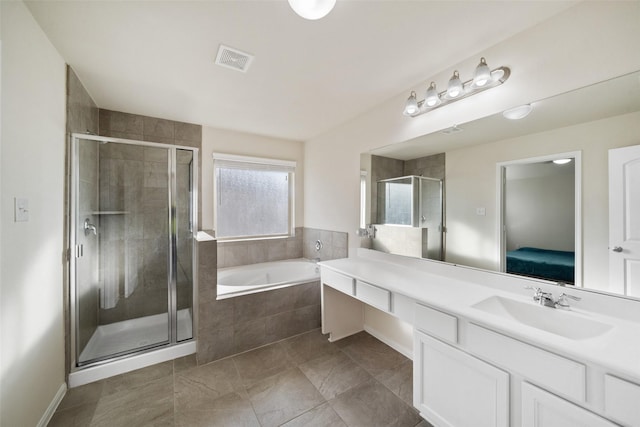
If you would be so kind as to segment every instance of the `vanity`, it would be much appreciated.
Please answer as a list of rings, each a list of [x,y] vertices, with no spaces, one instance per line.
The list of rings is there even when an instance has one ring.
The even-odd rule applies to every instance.
[[[322,330],[333,342],[364,329],[364,308],[372,307],[400,320],[413,329],[413,403],[423,417],[435,426],[465,427],[470,426],[577,427],[640,426],[640,315],[637,311],[637,302],[569,287],[562,288],[543,281],[439,262],[403,257],[360,248],[354,257],[320,263],[322,286]],[[567,310],[542,306],[532,299],[536,290],[552,294],[555,301],[563,292],[581,300],[563,299],[563,305],[571,305]]]

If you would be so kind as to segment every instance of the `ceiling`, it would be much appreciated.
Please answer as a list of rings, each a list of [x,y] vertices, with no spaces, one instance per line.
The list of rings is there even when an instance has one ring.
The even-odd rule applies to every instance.
[[[464,1],[338,0],[335,9],[326,17],[317,21],[308,21],[296,15],[285,0],[181,1],[48,1],[26,1],[32,14],[66,61],[75,71],[99,107],[279,138],[304,141],[320,135],[395,96],[466,58],[482,55],[484,50],[560,12],[576,2],[568,1]],[[251,54],[256,57],[246,74],[215,65],[214,61],[220,43]]]

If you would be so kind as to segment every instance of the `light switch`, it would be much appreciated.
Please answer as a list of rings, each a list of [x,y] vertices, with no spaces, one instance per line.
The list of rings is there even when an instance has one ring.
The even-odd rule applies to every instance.
[[[14,199],[15,203],[14,205],[15,207],[14,213],[15,217],[15,222],[25,222],[29,221],[29,203],[27,198],[17,198]]]
[[[486,209],[482,207],[480,208],[476,208],[476,215],[481,216],[485,216],[486,214]]]

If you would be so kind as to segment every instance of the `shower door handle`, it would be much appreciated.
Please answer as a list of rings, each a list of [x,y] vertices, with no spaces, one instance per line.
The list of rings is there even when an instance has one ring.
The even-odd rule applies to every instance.
[[[97,227],[93,224],[91,224],[89,218],[86,218],[84,222],[84,230],[85,236],[87,236],[91,233],[92,233],[97,236]]]

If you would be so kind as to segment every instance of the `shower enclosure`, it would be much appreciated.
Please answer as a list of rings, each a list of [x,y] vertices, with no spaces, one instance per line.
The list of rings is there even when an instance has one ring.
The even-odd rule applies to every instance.
[[[71,138],[70,227],[70,307],[72,372],[138,354],[175,346],[193,339],[194,264],[195,236],[197,228],[197,176],[198,152],[197,148],[79,134],[73,134]]]
[[[443,260],[443,183],[441,179],[418,176],[405,176],[377,181],[377,223],[387,225],[397,225],[428,229],[426,258],[439,260]]]

